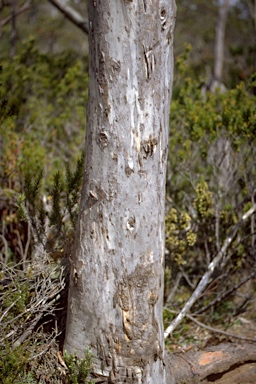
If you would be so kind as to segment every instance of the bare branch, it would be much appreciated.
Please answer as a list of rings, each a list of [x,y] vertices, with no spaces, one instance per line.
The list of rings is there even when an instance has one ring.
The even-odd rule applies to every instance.
[[[10,268],[3,264],[3,274],[12,283],[11,287],[7,286],[5,290],[0,290],[0,307],[4,309],[0,317],[0,344],[5,343],[8,339],[12,341],[13,348],[15,348],[31,337],[39,321],[46,315],[53,314],[56,304],[65,285],[65,281],[63,268],[42,263],[38,268],[33,265],[32,275],[29,279],[26,272],[29,269],[24,267],[25,262],[22,261],[23,271],[16,271],[14,266]],[[20,300],[23,300],[22,296],[23,286],[26,288],[27,283],[30,292],[29,297],[30,301],[27,303],[26,308],[20,310],[17,315],[14,311],[9,317],[9,314]],[[6,295],[11,299],[13,294],[14,300],[6,309]]]
[[[85,20],[76,10],[65,4],[62,1],[58,0],[47,0],[55,7],[70,21],[85,33],[88,34],[89,32],[89,26],[88,21]]]
[[[4,19],[0,22],[0,27],[2,27],[9,23],[13,18],[13,17],[15,18],[19,15],[26,11],[31,7],[32,2],[33,1],[29,0],[18,9],[16,10],[15,11],[14,16],[12,13],[9,15]]]
[[[11,309],[20,299],[20,297],[19,297],[5,310],[0,318],[0,323],[1,323],[3,319],[8,313]]]
[[[218,252],[216,256],[213,260],[209,265],[207,270],[200,281],[197,287],[178,315],[167,328],[164,333],[165,340],[181,322],[188,313],[190,309],[201,295],[209,282],[210,278],[212,275],[216,267],[220,262],[226,254],[228,248],[235,238],[238,230],[244,221],[250,217],[256,210],[256,204],[252,208],[245,213],[239,223],[235,227],[232,234],[227,237],[219,252]]]
[[[256,338],[250,338],[242,336],[237,335],[232,333],[214,328],[203,323],[199,321],[192,316],[188,314],[186,314],[186,317],[201,327],[202,327],[212,332],[217,333],[230,337],[246,341],[255,342],[256,342]]]
[[[186,317],[201,327],[206,329],[212,332],[217,333],[230,337],[245,341],[256,342],[256,338],[249,338],[242,336],[237,335],[232,333],[215,328],[207,325],[201,322],[195,318],[195,317],[188,314],[187,313],[185,317]],[[171,313],[177,313],[177,311],[175,310],[170,310],[170,309],[165,307],[165,310],[169,311]]]
[[[39,312],[33,321],[29,326],[19,337],[13,344],[13,348],[17,348],[19,346],[31,335],[40,319],[41,319],[44,313],[45,312]]]
[[[200,314],[204,312],[211,307],[222,301],[225,298],[230,295],[231,295],[239,288],[248,281],[253,278],[256,274],[256,268],[251,274],[243,279],[238,283],[230,288],[229,290],[225,291],[222,295],[218,296],[215,300],[211,301],[210,303],[205,306],[201,308],[196,312],[193,314],[197,315]]]

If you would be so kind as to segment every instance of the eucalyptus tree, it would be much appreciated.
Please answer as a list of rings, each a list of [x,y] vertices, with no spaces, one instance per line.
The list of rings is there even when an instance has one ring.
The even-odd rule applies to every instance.
[[[90,45],[89,94],[86,136],[86,154],[79,220],[74,254],[72,260],[68,315],[65,348],[68,353],[76,351],[79,357],[83,357],[86,346],[90,347],[94,355],[94,374],[103,377],[101,382],[130,383],[170,383],[166,373],[162,315],[164,244],[164,215],[166,163],[168,150],[168,131],[173,69],[173,34],[176,8],[174,0],[141,1],[115,0],[89,0],[89,39]]]

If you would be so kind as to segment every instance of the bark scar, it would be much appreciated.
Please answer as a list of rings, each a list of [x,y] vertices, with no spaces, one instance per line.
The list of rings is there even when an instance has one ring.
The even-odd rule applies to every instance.
[[[144,51],[144,59],[145,63],[146,79],[148,80],[150,79],[155,69],[155,64],[156,62],[154,53],[152,48],[148,48],[147,46],[143,45]]]

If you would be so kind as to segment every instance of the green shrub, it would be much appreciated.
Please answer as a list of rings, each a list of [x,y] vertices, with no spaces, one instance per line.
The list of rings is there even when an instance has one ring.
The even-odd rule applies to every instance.
[[[255,76],[246,84],[242,82],[233,89],[222,91],[218,90],[214,93],[207,91],[201,79],[194,80],[189,76],[190,70],[187,65],[187,60],[191,47],[188,46],[185,51],[177,60],[178,71],[175,82],[170,121],[169,158],[167,181],[166,249],[167,247],[166,264],[170,278],[169,289],[172,289],[178,272],[181,271],[184,277],[182,283],[192,291],[212,260],[220,250],[227,237],[231,234],[235,226],[255,201],[256,173],[255,167],[256,147],[256,98],[251,91],[255,81]],[[235,284],[237,274],[254,264],[255,235],[253,231],[253,218],[239,227],[238,234],[228,248],[223,269],[215,274],[222,276],[229,274],[230,279],[221,280],[220,286],[224,291]],[[207,301],[209,297],[203,296],[198,306]]]
[[[24,185],[24,178],[27,173],[35,174],[44,167],[46,182],[51,179],[56,167],[60,168],[64,162],[76,160],[84,150],[84,145],[86,114],[86,104],[88,89],[87,60],[82,61],[71,52],[53,55],[41,53],[37,50],[33,39],[29,39],[21,44],[13,61],[3,61],[0,73],[0,107],[1,111],[0,122],[0,178],[2,186],[14,189],[20,193]]]
[[[86,358],[80,359],[74,354],[72,354],[68,355],[65,351],[64,356],[64,360],[67,366],[68,370],[68,383],[71,384],[86,384],[84,383],[92,384],[92,382],[88,382],[87,380],[92,368],[93,356],[89,349],[87,349],[85,353],[85,357]]]
[[[26,375],[26,370],[28,362],[29,356],[29,351],[23,346],[13,349],[9,343],[3,347],[0,347],[0,382],[4,384],[18,384],[24,382],[23,380]]]

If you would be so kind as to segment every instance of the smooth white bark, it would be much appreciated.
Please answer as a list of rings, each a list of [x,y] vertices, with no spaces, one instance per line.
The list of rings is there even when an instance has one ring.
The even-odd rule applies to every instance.
[[[168,148],[168,128],[173,66],[172,44],[175,15],[175,2],[170,0],[152,1],[105,0],[99,1],[91,0],[89,6],[90,74],[85,172],[75,256],[72,262],[72,274],[69,299],[69,309],[65,347],[69,353],[75,351],[82,357],[86,346],[90,346],[95,356],[94,372],[107,382],[120,383],[164,384],[171,381],[166,379],[162,317],[163,281],[165,179]]]

